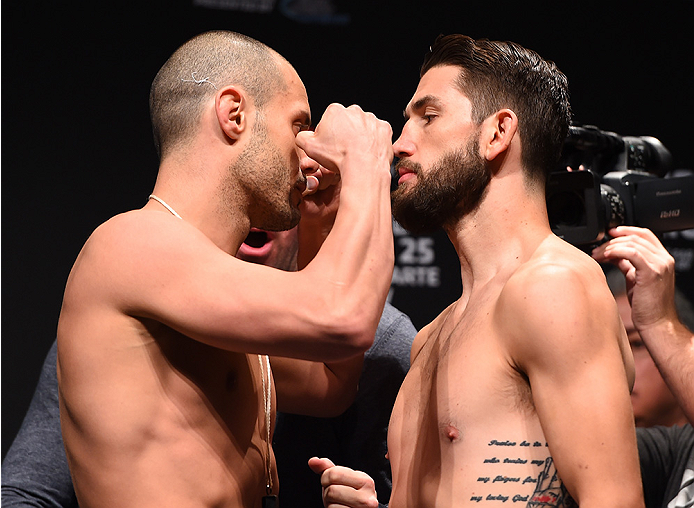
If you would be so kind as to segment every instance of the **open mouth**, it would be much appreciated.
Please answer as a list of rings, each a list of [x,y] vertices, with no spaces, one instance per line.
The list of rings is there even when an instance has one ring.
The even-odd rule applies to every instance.
[[[267,232],[258,230],[251,230],[248,235],[243,243],[253,248],[260,248],[264,246],[268,242],[269,238]]]
[[[249,233],[244,241],[238,250],[237,257],[243,260],[259,263],[263,263],[270,254],[273,247],[273,234],[253,228]]]

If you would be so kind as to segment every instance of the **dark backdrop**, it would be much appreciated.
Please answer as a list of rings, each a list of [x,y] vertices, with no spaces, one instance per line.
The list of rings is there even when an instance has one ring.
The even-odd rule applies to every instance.
[[[557,62],[570,79],[575,120],[627,135],[651,135],[659,138],[673,153],[676,167],[694,168],[691,131],[693,83],[692,0],[662,1],[653,4],[610,2],[507,2],[369,1],[333,2],[338,12],[351,18],[347,25],[305,23],[293,20],[277,8],[266,14],[247,14],[193,6],[193,0],[95,2],[3,2],[2,99],[2,457],[20,425],[36,383],[42,360],[54,338],[64,284],[79,249],[94,228],[114,214],[143,205],[153,185],[158,165],[150,134],[147,100],[150,82],[165,59],[186,39],[204,30],[221,28],[243,32],[272,46],[292,62],[305,82],[316,120],[330,102],[357,103],[392,123],[396,136],[402,125],[402,111],[416,87],[421,59],[436,34],[453,32],[518,42]],[[445,237],[438,236],[430,242],[398,243],[399,264],[433,264],[427,251],[434,245],[439,283],[425,298],[414,298],[406,287],[423,289],[428,272],[400,272],[401,286],[395,287],[393,301],[421,327],[455,297],[459,276]],[[399,259],[406,248],[410,259]]]

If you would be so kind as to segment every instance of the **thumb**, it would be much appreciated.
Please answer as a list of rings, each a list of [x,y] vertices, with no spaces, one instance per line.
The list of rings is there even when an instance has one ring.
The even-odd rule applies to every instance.
[[[313,457],[307,462],[312,471],[317,474],[322,474],[326,470],[330,468],[335,467],[335,465],[330,459],[324,458]]]
[[[319,179],[313,175],[307,175],[306,178],[306,185],[305,190],[303,194],[304,196],[309,195],[314,193],[318,190],[320,183]]]
[[[315,132],[310,130],[306,131],[302,131],[297,134],[295,141],[298,147],[307,152],[306,147],[311,145],[315,136]]]
[[[335,154],[331,154],[331,150],[325,146],[325,142],[317,139],[315,131],[300,131],[295,138],[295,142],[298,147],[305,152],[308,157],[312,159],[320,165],[334,172],[339,172],[338,167],[333,159]]]

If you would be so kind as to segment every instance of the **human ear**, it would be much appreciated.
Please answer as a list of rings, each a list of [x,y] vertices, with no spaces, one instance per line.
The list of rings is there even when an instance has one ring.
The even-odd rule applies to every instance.
[[[243,91],[237,87],[233,86],[228,86],[218,91],[215,97],[215,113],[220,127],[232,143],[238,140],[243,132],[247,127],[247,119],[246,115],[248,102]]]
[[[498,111],[489,117],[483,122],[481,143],[484,157],[489,161],[493,160],[508,149],[518,129],[518,119],[516,114],[510,109],[503,109]]]

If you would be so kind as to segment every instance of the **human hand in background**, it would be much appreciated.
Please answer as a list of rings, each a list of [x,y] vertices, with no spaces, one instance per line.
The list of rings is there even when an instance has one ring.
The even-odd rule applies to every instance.
[[[323,490],[323,500],[325,508],[378,508],[379,504],[377,498],[373,479],[363,472],[340,466],[335,466],[329,459],[313,457],[309,461],[309,467],[316,473],[321,475],[321,482]]]
[[[661,243],[653,232],[644,228],[625,226],[620,226],[607,232],[613,238],[593,250],[592,255],[598,262],[610,262],[616,265],[626,277],[627,293],[632,309],[632,317],[635,327],[640,331],[663,321],[674,321],[678,320],[675,304],[675,260]]]

